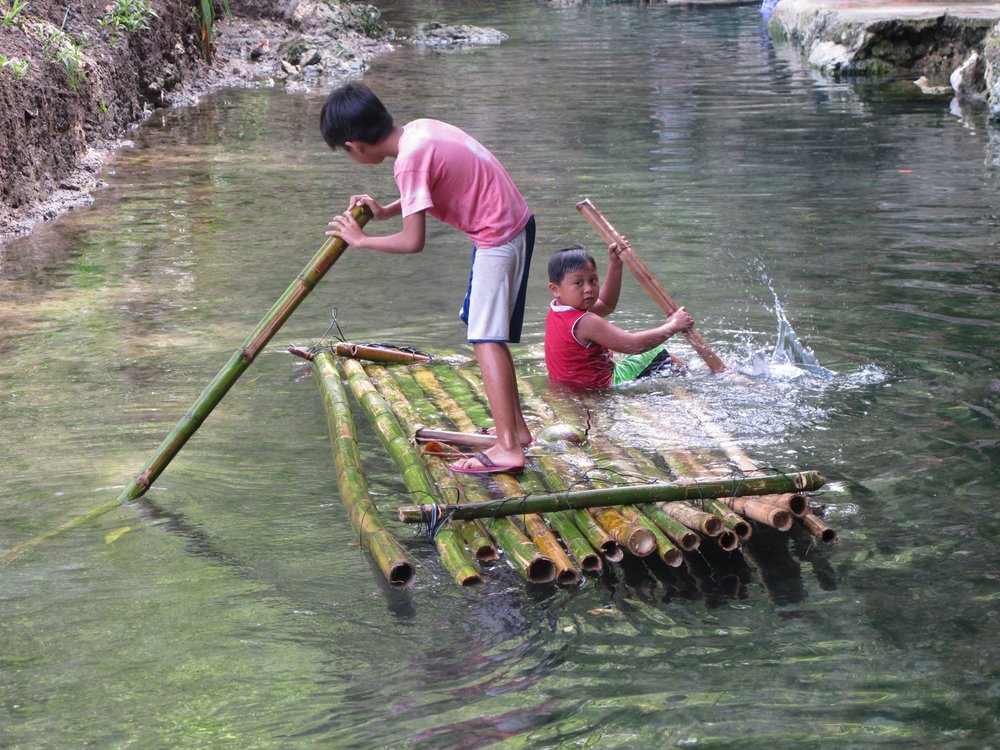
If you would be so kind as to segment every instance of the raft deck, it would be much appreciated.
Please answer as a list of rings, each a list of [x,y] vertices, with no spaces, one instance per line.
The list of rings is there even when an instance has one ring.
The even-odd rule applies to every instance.
[[[392,586],[407,587],[415,580],[416,566],[383,521],[383,513],[395,512],[403,522],[420,524],[436,547],[441,563],[461,586],[479,585],[487,575],[511,568],[528,583],[573,586],[616,565],[628,565],[640,559],[661,569],[680,568],[703,572],[749,559],[766,585],[770,574],[761,568],[761,537],[788,534],[833,544],[838,536],[820,517],[822,507],[812,494],[826,481],[817,472],[763,470],[718,427],[699,414],[699,420],[717,447],[715,451],[671,449],[650,453],[616,443],[589,427],[589,414],[580,401],[537,392],[521,377],[518,381],[525,417],[536,435],[522,474],[469,475],[452,472],[447,466],[463,454],[488,447],[495,438],[481,431],[491,421],[475,361],[377,345],[321,342],[307,349],[290,347],[291,352],[310,361],[324,400],[340,492],[360,539]],[[348,392],[367,417],[414,503],[393,509],[377,508],[369,493]],[[696,402],[685,400],[686,408],[698,410]]]

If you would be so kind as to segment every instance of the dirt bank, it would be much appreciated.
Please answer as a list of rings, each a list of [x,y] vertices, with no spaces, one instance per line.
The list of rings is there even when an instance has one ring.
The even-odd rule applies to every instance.
[[[213,60],[210,68],[204,61],[199,18],[190,0],[90,0],[68,3],[57,0],[32,0],[15,14],[20,0],[0,2],[5,19],[0,37],[0,241],[30,231],[34,224],[91,201],[91,192],[101,185],[101,167],[107,154],[120,146],[129,129],[158,108],[189,105],[210,89],[261,81],[292,87],[318,85],[360,74],[371,58],[390,49],[377,11],[372,5],[333,5],[323,0],[243,0],[232,2],[234,17],[217,19],[212,38]]]

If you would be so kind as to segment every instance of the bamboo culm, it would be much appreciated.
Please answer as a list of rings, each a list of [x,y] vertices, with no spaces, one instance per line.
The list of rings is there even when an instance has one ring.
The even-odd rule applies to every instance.
[[[407,523],[419,523],[435,510],[459,519],[508,516],[531,512],[549,512],[566,509],[694,500],[709,497],[731,497],[737,492],[744,496],[767,494],[777,494],[798,490],[815,490],[823,486],[825,479],[817,471],[803,472],[724,480],[712,479],[671,483],[659,483],[570,492],[497,500],[483,504],[468,505],[464,504],[443,505],[436,508],[426,505],[404,506],[399,508],[399,519]]]
[[[403,482],[412,495],[440,498],[439,492],[433,481],[389,406],[375,388],[359,361],[351,359],[341,359],[340,364],[351,390],[375,429],[380,440],[401,473]],[[475,585],[481,582],[481,577],[472,560],[466,551],[460,534],[447,524],[436,531],[434,540],[442,562],[460,585]]]
[[[132,480],[119,497],[119,502],[126,502],[143,495],[208,416],[263,348],[348,247],[342,239],[331,237],[325,243],[208,385],[184,417],[177,423],[139,474]],[[362,227],[372,216],[364,206],[352,208],[353,215]]]
[[[375,504],[371,501],[356,442],[356,431],[347,396],[332,358],[327,352],[321,352],[313,360],[313,371],[320,388],[329,428],[340,493],[352,524],[363,545],[370,550],[378,566],[392,586],[399,587],[409,586],[414,580],[415,570],[404,549],[384,525]]]

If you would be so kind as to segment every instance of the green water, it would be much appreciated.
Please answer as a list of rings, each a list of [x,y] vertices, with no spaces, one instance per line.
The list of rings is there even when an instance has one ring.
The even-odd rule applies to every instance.
[[[684,577],[671,586],[632,567],[574,589],[527,588],[511,573],[495,569],[480,589],[462,590],[449,580],[426,541],[397,526],[419,568],[413,590],[387,591],[354,537],[337,494],[317,386],[284,346],[323,334],[335,306],[348,339],[394,341],[440,351],[464,346],[457,312],[467,273],[468,243],[453,230],[434,224],[426,252],[407,259],[352,252],[340,261],[136,507],[123,507],[50,539],[0,571],[0,746],[15,748],[528,747],[821,746],[986,747],[994,742],[1000,698],[993,622],[1000,611],[998,524],[998,181],[983,113],[951,114],[946,102],[913,100],[900,85],[825,82],[762,36],[758,9],[614,5],[564,9],[543,2],[436,3],[426,17],[499,26],[512,37],[502,46],[455,52],[400,50],[376,63],[366,78],[401,120],[434,115],[467,128],[499,155],[537,213],[539,231],[521,367],[537,383],[546,297],[542,262],[552,250],[579,240],[602,252],[573,205],[588,196],[614,221],[723,357],[750,377],[713,378],[682,343],[676,348],[696,366],[682,385],[759,463],[820,469],[832,482],[823,499],[841,542],[824,550],[777,540],[771,581],[754,575],[738,594]],[[390,168],[363,168],[329,154],[315,126],[324,91],[293,95],[262,89],[219,93],[196,108],[156,114],[117,158],[95,203],[0,248],[0,549],[7,549],[114,498],[322,242],[325,223],[355,191],[393,197]],[[609,396],[599,417],[616,440],[648,445],[705,440],[664,382]],[[771,358],[783,320],[830,376],[808,375]],[[362,435],[373,491],[391,508],[401,489],[366,425]],[[659,310],[629,278],[615,320],[628,328],[653,324]],[[385,4],[393,24],[420,15],[410,4]]]

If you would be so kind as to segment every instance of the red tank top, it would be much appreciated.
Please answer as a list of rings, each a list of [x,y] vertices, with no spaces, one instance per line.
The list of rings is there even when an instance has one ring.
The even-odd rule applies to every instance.
[[[593,342],[584,347],[574,335],[575,325],[589,312],[572,307],[558,304],[553,300],[547,316],[544,345],[546,366],[551,381],[577,388],[592,389],[609,387],[612,382],[613,363],[608,349]]]

